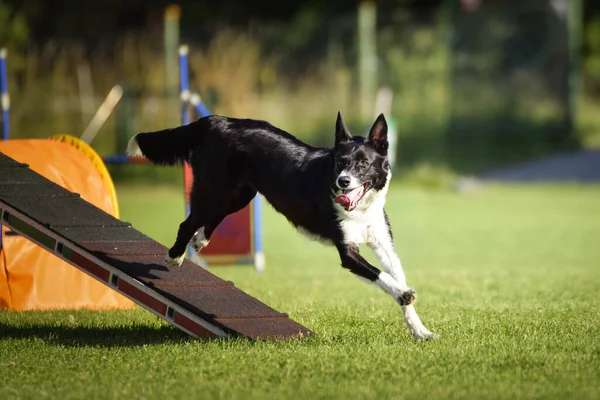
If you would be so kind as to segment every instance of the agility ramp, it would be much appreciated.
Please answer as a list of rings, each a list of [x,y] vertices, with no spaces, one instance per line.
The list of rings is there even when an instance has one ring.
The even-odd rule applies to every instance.
[[[178,268],[169,269],[163,258],[168,249],[135,229],[130,224],[117,219],[80,198],[78,194],[68,191],[31,170],[28,166],[0,153],[0,223],[29,239],[45,249],[191,335],[197,337],[220,338],[243,336],[257,340],[275,340],[314,335],[311,331],[235,287],[232,282],[222,280],[199,266],[187,260]]]

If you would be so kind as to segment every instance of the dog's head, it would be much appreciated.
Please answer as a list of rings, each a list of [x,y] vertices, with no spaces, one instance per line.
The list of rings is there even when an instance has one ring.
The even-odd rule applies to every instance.
[[[336,125],[334,154],[335,160],[333,189],[335,194],[334,202],[339,204],[347,211],[354,211],[357,207],[368,208],[378,192],[387,187],[390,174],[390,168],[387,158],[389,144],[387,138],[388,127],[384,115],[380,114],[372,126],[367,138],[351,135],[347,129],[340,113],[338,113]]]

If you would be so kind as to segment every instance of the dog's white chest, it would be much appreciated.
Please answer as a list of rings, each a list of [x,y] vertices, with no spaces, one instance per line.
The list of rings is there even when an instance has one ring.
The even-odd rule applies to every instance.
[[[344,239],[345,244],[360,244],[367,243],[369,234],[370,228],[364,220],[360,219],[353,219],[345,219],[340,221],[340,226],[343,233]]]
[[[385,220],[384,212],[385,196],[387,192],[387,184],[384,189],[375,195],[371,195],[367,194],[359,206],[353,212],[346,212],[339,204],[335,204],[336,211],[338,215],[338,221],[344,237],[345,244],[357,244],[370,243],[374,242],[379,235],[387,235],[388,230]]]
[[[384,218],[383,209],[372,207],[363,212],[354,212],[350,213],[342,212],[339,213],[339,224],[343,234],[345,244],[360,244],[373,242],[378,235],[383,234],[387,231]]]

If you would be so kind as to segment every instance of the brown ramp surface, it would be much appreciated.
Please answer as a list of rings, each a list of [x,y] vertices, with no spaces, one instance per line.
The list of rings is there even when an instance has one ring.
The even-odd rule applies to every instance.
[[[0,152],[0,223],[33,241],[42,247],[134,301],[138,304],[186,332],[196,337],[222,337],[243,336],[257,340],[274,340],[305,337],[315,335],[306,328],[237,288],[229,281],[225,281],[186,259],[180,268],[169,267],[164,261],[167,248],[133,228],[130,224],[117,219],[85,201],[80,196],[53,183],[27,167]]]

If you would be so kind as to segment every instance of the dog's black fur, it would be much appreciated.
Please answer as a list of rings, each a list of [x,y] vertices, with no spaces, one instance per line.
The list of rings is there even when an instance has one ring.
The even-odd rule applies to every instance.
[[[207,241],[214,230],[226,216],[244,208],[259,191],[275,209],[286,217],[293,225],[325,241],[334,244],[339,252],[342,266],[359,276],[375,282],[382,272],[363,258],[358,251],[358,244],[348,240],[340,222],[352,213],[352,209],[343,210],[334,200],[351,181],[345,181],[340,174],[343,170],[357,182],[365,185],[366,190],[355,208],[363,207],[360,202],[366,198],[372,199],[387,186],[389,177],[387,124],[382,114],[376,119],[367,138],[353,137],[345,126],[342,116],[338,113],[335,134],[335,146],[331,148],[316,148],[305,143],[290,134],[263,121],[213,116],[202,118],[186,126],[136,135],[130,144],[131,152],[135,153],[137,144],[142,154],[155,164],[170,165],[188,162],[193,170],[194,180],[191,196],[189,217],[180,225],[176,241],[167,254],[170,259],[182,258],[187,245],[199,228],[203,227]],[[399,294],[396,299],[401,306],[414,302],[416,293],[411,289]],[[391,241],[391,229],[385,215],[386,229]]]

